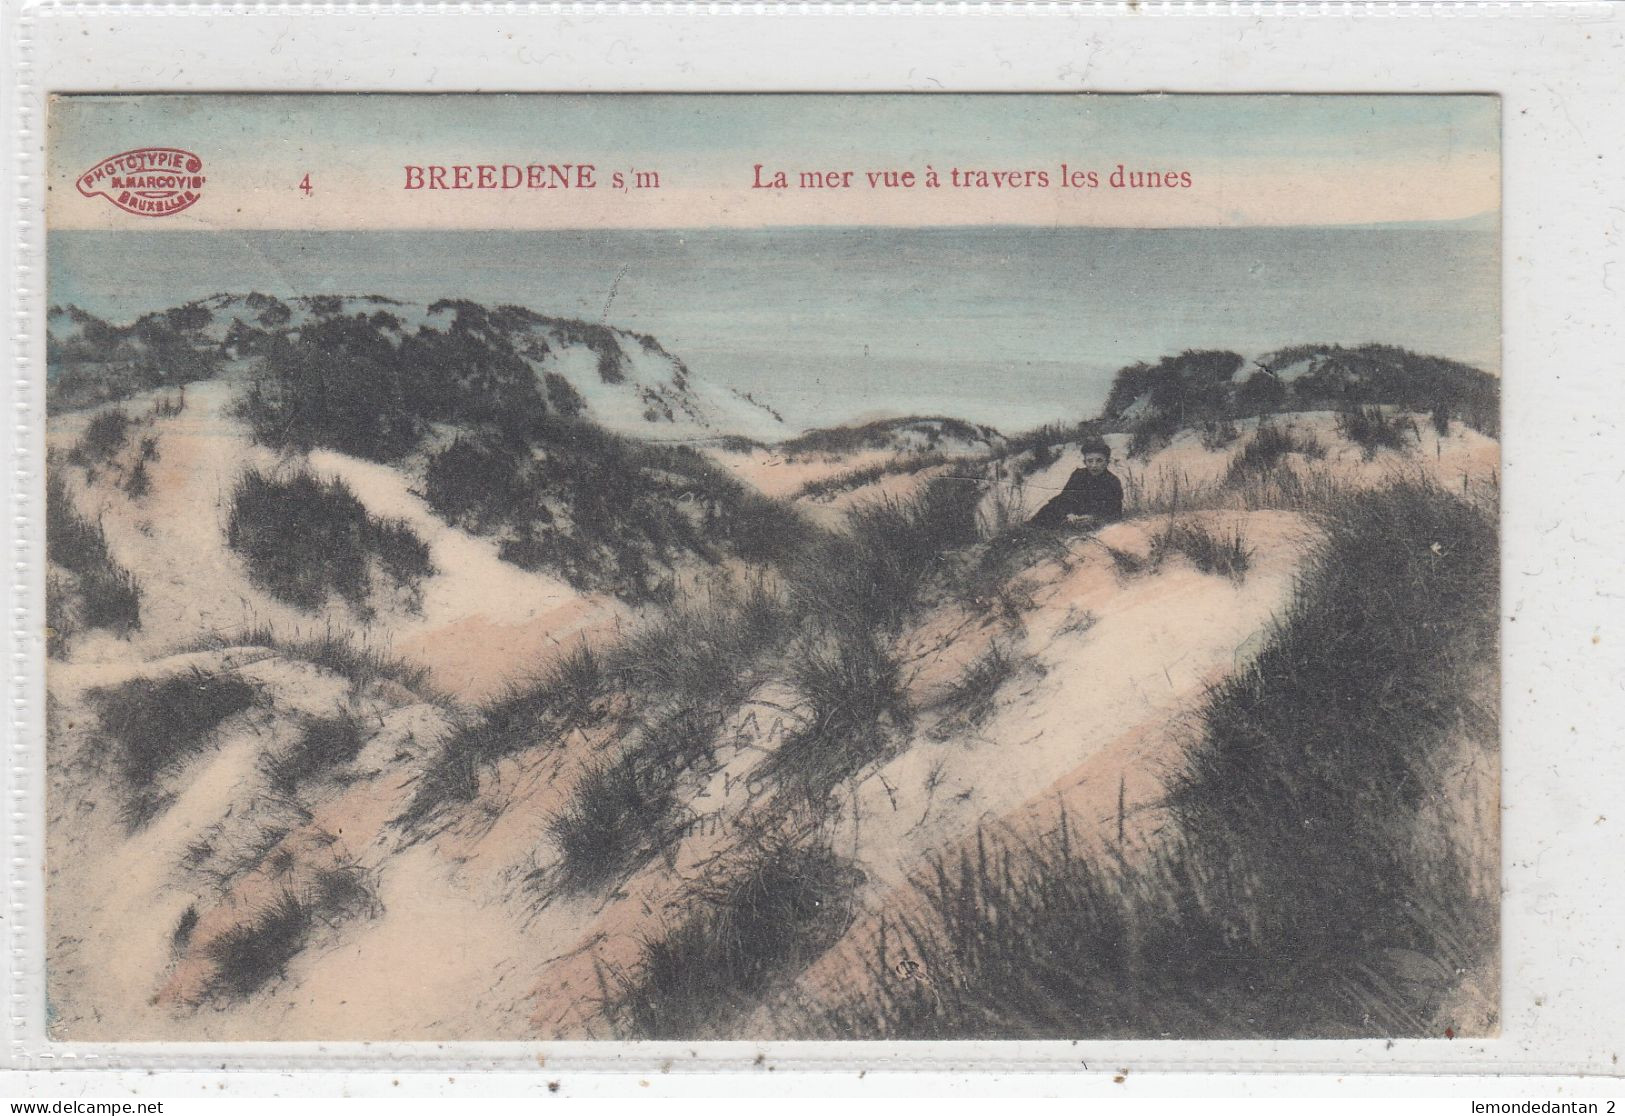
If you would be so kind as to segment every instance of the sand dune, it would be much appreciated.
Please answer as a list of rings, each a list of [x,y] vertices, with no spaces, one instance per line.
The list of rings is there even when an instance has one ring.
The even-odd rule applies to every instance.
[[[729,710],[709,762],[674,776],[684,827],[598,894],[550,892],[561,856],[551,825],[597,765],[642,729],[611,716],[507,752],[478,770],[474,794],[419,830],[397,824],[458,729],[481,723],[479,708],[584,642],[608,649],[656,614],[501,560],[496,540],[452,527],[425,503],[408,471],[326,450],[280,456],[254,444],[229,407],[237,385],[230,378],[188,386],[182,414],[146,416],[146,395],[124,405],[158,449],[145,496],[121,488],[129,462],[63,469],[75,507],[102,525],[111,555],[142,587],[141,628],[127,637],[85,632],[51,669],[50,972],[53,1035],[74,1039],[476,1039],[607,1036],[597,1005],[604,973],[635,967],[641,947],[683,920],[697,879],[738,853],[747,836],[783,822],[783,795],[762,766],[811,715],[780,666],[764,665]],[[861,878],[848,934],[800,977],[800,995],[815,998],[852,977],[879,913],[905,908],[921,866],[991,828],[1034,835],[1067,810],[1084,832],[1105,841],[1126,821],[1137,840],[1156,828],[1160,780],[1179,757],[1204,694],[1252,660],[1291,595],[1317,526],[1299,510],[1251,509],[1222,482],[1236,446],[1207,449],[1187,431],[1146,459],[1125,459],[1125,435],[1112,435],[1132,517],[1004,568],[984,600],[937,592],[887,641],[913,720],[882,754],[836,786],[818,831]],[[426,545],[433,570],[411,594],[379,595],[367,616],[340,599],[303,611],[259,588],[223,536],[233,483],[249,465],[270,471],[302,467],[342,480],[370,515],[404,522]],[[158,772],[156,788],[172,796],[135,829],[120,814],[130,796],[106,740],[105,694],[131,682],[210,676],[238,678],[253,688],[252,704],[210,725],[195,748]],[[838,492],[796,497],[816,522],[839,532],[847,510],[878,498],[906,498],[945,470],[983,491],[981,552],[998,523],[1026,517],[1080,464],[1075,448],[1023,472],[1020,454],[968,447],[951,466],[899,467]],[[1425,474],[1450,487],[1494,480],[1498,444],[1458,425],[1441,437],[1424,423],[1406,451],[1367,455],[1338,434],[1335,415],[1308,413],[1273,419],[1316,437],[1326,453],[1296,464],[1356,488],[1398,473]],[[710,453],[767,497],[793,497],[810,481],[905,460],[912,451],[868,450],[790,458],[771,450]],[[1203,572],[1182,556],[1153,563],[1152,537],[1174,519],[1244,540],[1252,559],[1243,578]],[[227,983],[232,935],[264,926],[282,896],[304,906],[261,972]],[[335,631],[428,671],[425,685],[403,673],[360,675],[310,645]],[[274,766],[329,721],[355,733],[354,752],[278,785]],[[1009,666],[971,716],[944,699],[993,648]],[[63,454],[84,434],[85,414],[52,418],[50,444]],[[765,1006],[751,1022],[765,1038],[793,1027]],[[608,696],[613,708],[639,708],[640,694]]]

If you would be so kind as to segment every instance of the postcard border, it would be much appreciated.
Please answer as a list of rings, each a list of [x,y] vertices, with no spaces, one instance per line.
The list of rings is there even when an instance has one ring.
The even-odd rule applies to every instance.
[[[1419,6],[1304,11],[1240,4],[1216,11],[1168,4],[734,8],[639,5],[457,6],[465,41],[515,29],[530,44],[569,43],[569,58],[542,75],[517,56],[480,74],[452,65],[429,84],[425,61],[403,80],[360,58],[351,89],[461,91],[473,86],[531,91],[902,91],[1475,92],[1503,97],[1505,408],[1504,619],[1503,1034],[1496,1040],[1150,1043],[464,1043],[396,1043],[114,1044],[50,1042],[43,1033],[43,706],[41,493],[43,348],[42,95],[54,91],[310,90],[316,51],[343,58],[370,31],[380,57],[407,42],[444,42],[451,28],[424,5],[170,7],[63,2],[12,10],[14,68],[6,106],[25,187],[16,198],[13,477],[7,526],[15,568],[8,691],[13,712],[7,769],[10,907],[6,1061],[15,1068],[500,1069],[659,1071],[663,1068],[756,1072],[760,1053],[776,1068],[1049,1071],[1102,1066],[1155,1070],[1368,1073],[1620,1073],[1610,1047],[1625,1031],[1625,1001],[1599,1006],[1584,958],[1606,959],[1621,943],[1625,889],[1588,886],[1587,872],[1607,850],[1606,807],[1625,787],[1625,762],[1606,753],[1619,695],[1596,681],[1625,665],[1602,621],[1620,613],[1601,596],[1624,534],[1619,518],[1573,497],[1576,480],[1606,486],[1612,475],[1575,459],[1574,444],[1619,433],[1594,404],[1619,400],[1619,385],[1605,380],[1622,328],[1605,314],[1623,229],[1615,217],[1612,252],[1582,239],[1606,217],[1606,172],[1625,152],[1615,120],[1625,98],[1607,87],[1603,43],[1625,44],[1625,12],[1606,4]],[[134,44],[118,58],[90,56],[115,26]],[[1384,56],[1380,74],[1355,69],[1362,47]],[[1568,824],[1595,811],[1603,830],[1575,833]],[[1576,549],[1566,555],[1542,539],[1572,533]],[[280,34],[285,57],[267,60],[261,48]],[[907,40],[914,54],[884,53],[887,40]],[[1032,61],[1014,74],[1004,66],[1011,52]],[[1559,361],[1569,382],[1542,378]],[[1589,646],[1574,637],[1594,621]],[[616,62],[617,45],[638,62]]]

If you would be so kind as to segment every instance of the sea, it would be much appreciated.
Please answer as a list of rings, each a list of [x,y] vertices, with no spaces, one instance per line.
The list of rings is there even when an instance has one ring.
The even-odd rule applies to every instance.
[[[702,379],[750,393],[800,428],[905,414],[945,414],[1013,431],[1096,414],[1118,367],[1191,348],[1228,348],[1251,358],[1288,344],[1382,342],[1460,360],[1500,374],[1500,267],[1497,235],[1481,227],[1129,229],[1016,227],[478,231],[52,231],[47,243],[49,299],[119,322],[216,293],[383,295],[420,304],[451,296],[604,323],[653,335]]]

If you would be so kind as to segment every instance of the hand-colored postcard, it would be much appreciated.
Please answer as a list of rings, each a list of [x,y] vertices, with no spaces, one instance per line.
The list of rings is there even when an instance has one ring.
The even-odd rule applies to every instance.
[[[70,1040],[906,1039],[1435,1037],[1496,1035],[1499,1025],[1499,727],[1500,103],[1492,96],[722,95],[265,95],[55,96],[48,111],[47,993],[50,1036]]]

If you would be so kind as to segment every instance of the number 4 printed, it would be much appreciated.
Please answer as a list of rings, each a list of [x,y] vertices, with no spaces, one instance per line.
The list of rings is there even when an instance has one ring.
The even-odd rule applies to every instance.
[[[298,184],[298,189],[302,191],[305,196],[310,196],[313,192],[309,173],[307,172]]]

